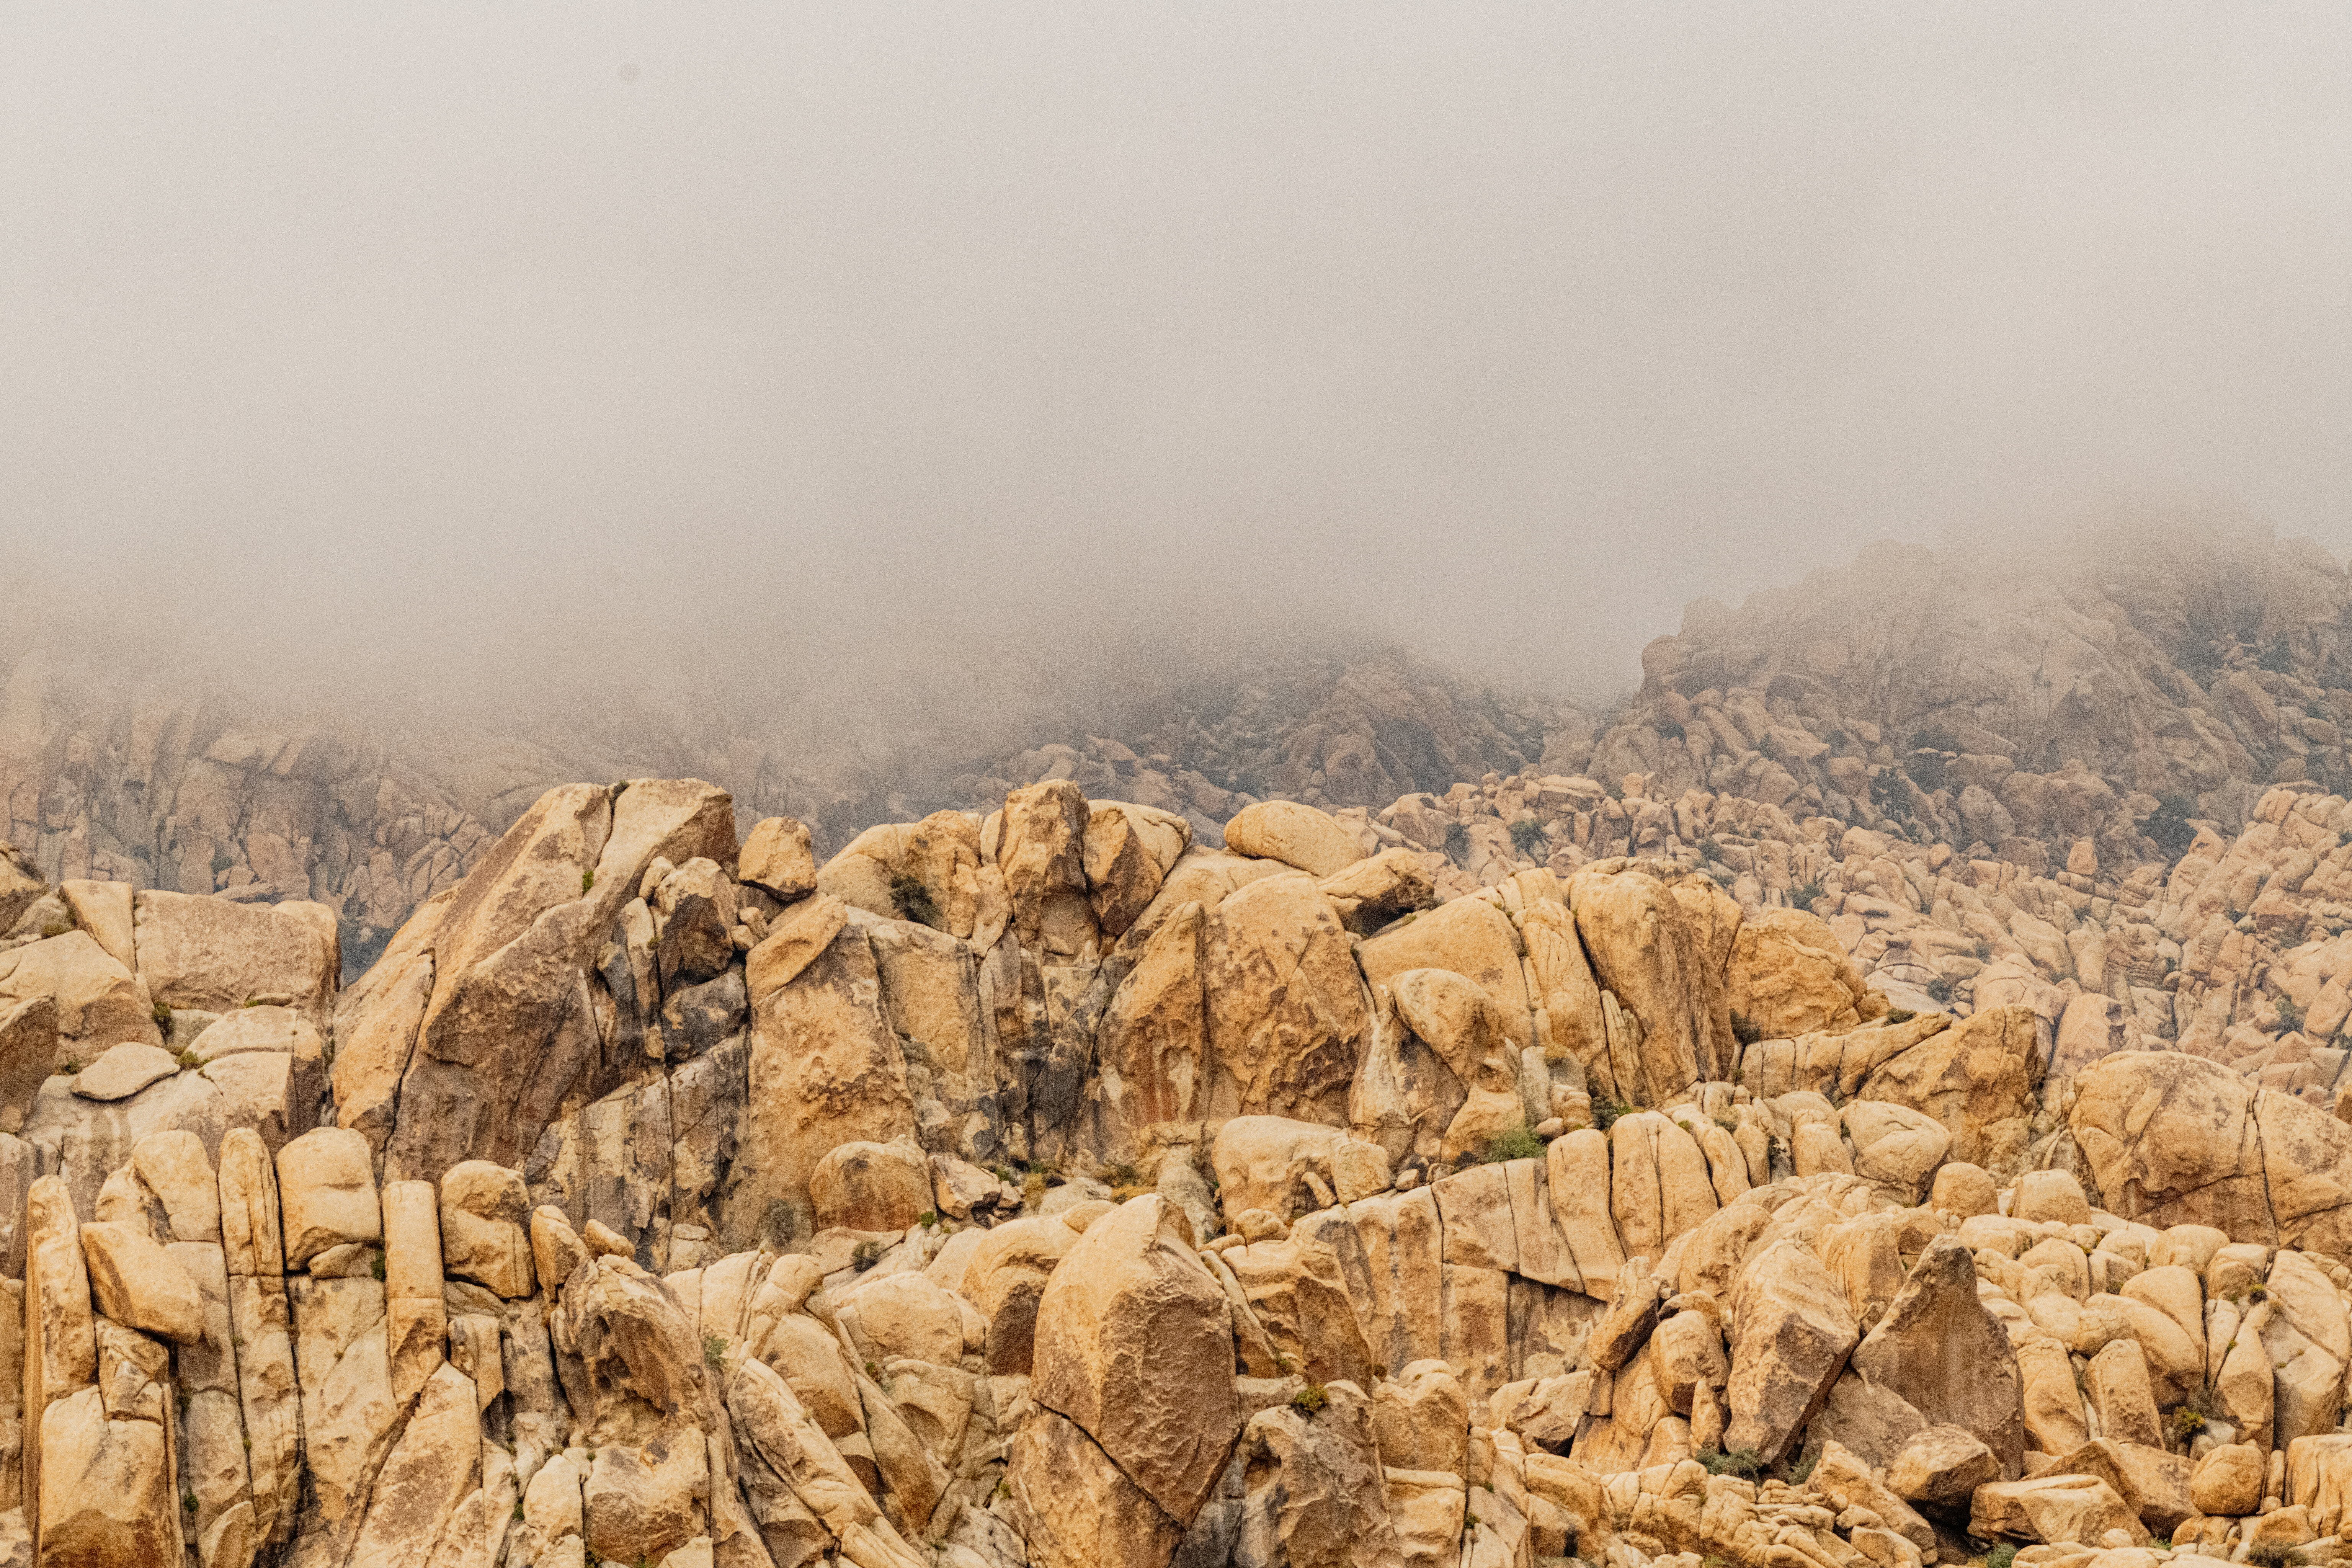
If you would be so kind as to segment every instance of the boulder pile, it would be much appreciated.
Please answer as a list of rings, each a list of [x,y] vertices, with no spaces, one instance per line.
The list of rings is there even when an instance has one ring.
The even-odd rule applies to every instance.
[[[1463,864],[1414,845],[1427,802],[1373,816],[1272,800],[1244,807],[1206,847],[1184,816],[1053,781],[1013,790],[999,809],[874,827],[821,863],[801,822],[770,817],[740,838],[727,792],[690,779],[548,791],[342,987],[331,910],[68,882],[8,860],[0,1057],[12,1280],[1,1297],[0,1548],[26,1564],[1061,1568],[1347,1564],[1896,1568],[1984,1557],[2127,1568],[2192,1555],[2263,1563],[2334,1556],[2352,1489],[2352,1129],[2300,1088],[2147,1032],[2075,1054],[2032,994],[1906,1007],[1857,959],[1853,908],[1820,919],[1770,886],[1680,862],[1675,841],[1580,829],[1615,819],[1570,776],[1566,853]],[[2332,820],[2343,802],[2286,790],[2255,826]]]

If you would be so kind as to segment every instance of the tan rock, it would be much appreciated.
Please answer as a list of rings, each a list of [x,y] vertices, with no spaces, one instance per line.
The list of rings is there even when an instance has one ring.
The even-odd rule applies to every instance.
[[[333,913],[316,904],[258,905],[159,890],[142,890],[134,899],[136,971],[155,1004],[227,1015],[254,1002],[292,1006],[318,1024],[330,1017],[341,963]]]
[[[1381,1148],[1334,1129],[1274,1116],[1236,1117],[1222,1124],[1212,1146],[1210,1163],[1219,1184],[1221,1201],[1230,1215],[1257,1208],[1286,1219],[1338,1203],[1351,1203],[1386,1190],[1391,1183],[1389,1162]]]
[[[1493,1003],[1515,1047],[1535,1044],[1525,972],[1519,957],[1520,941],[1507,916],[1483,898],[1456,899],[1388,929],[1360,944],[1357,955],[1365,980],[1375,988],[1392,987],[1399,976],[1412,970],[1441,970],[1458,974],[1478,986]]]
[[[14,1133],[20,1129],[44,1081],[58,1069],[59,1052],[57,1002],[53,996],[44,994],[12,1002],[0,1002],[0,1131]]]
[[[70,1060],[87,1062],[118,1042],[158,1046],[161,1037],[152,1013],[152,1003],[128,969],[84,931],[72,931],[0,953],[0,1005],[45,997],[50,999],[61,1055]]]
[[[1907,1440],[1886,1467],[1886,1483],[1899,1497],[1937,1507],[1955,1507],[1966,1501],[1979,1486],[2001,1479],[2001,1460],[1976,1434],[1958,1426],[1939,1424],[1926,1427]]]
[[[2021,1471],[2025,1429],[2021,1377],[2007,1335],[1980,1302],[1974,1260],[1967,1247],[1952,1237],[1939,1237],[1928,1245],[1882,1319],[1854,1352],[1853,1365],[1863,1375],[1901,1395],[1930,1423],[1959,1426],[1975,1434],[1993,1452],[2007,1477]]]
[[[1460,1478],[1467,1458],[1468,1399],[1450,1365],[1432,1358],[1403,1366],[1396,1379],[1381,1383],[1373,1393],[1372,1420],[1381,1464],[1394,1469],[1444,1472]]]
[[[709,1481],[707,1444],[700,1431],[690,1423],[680,1423],[647,1435],[639,1441],[599,1445],[583,1487],[583,1536],[589,1550],[604,1559],[628,1562],[656,1559],[683,1546],[697,1534],[697,1495],[707,1497]]]
[[[529,1226],[536,1274],[551,1297],[567,1284],[577,1267],[593,1255],[559,1208],[542,1205],[534,1209]]]
[[[218,1183],[200,1139],[185,1131],[167,1131],[141,1139],[133,1147],[131,1164],[142,1182],[161,1202],[169,1221],[172,1240],[193,1242],[221,1240],[221,1209]]]
[[[1856,1026],[1863,1021],[1857,1005],[1865,990],[1861,976],[1825,922],[1801,910],[1767,910],[1739,925],[1726,978],[1729,1006],[1767,1039],[1790,1038],[1817,1030],[1835,1031]]]
[[[737,861],[737,879],[763,889],[788,903],[805,897],[816,889],[816,869],[809,828],[795,818],[778,816],[761,820],[745,837]]]
[[[1731,1417],[1724,1436],[1727,1447],[1752,1449],[1765,1464],[1776,1464],[1821,1405],[1861,1336],[1843,1293],[1808,1248],[1787,1239],[1764,1247],[1743,1268],[1729,1300],[1732,1371],[1725,1400]]]
[[[836,1146],[819,1160],[809,1179],[809,1192],[819,1228],[843,1227],[869,1231],[903,1231],[932,1208],[931,1181],[926,1162],[919,1151],[900,1144],[856,1141]]]
[[[1997,1214],[1997,1187],[1990,1173],[1979,1165],[1950,1161],[1937,1170],[1927,1205],[1965,1219],[1975,1215]]]
[[[439,1186],[438,1215],[442,1264],[446,1273],[479,1283],[503,1298],[519,1299],[531,1295],[536,1286],[527,1227],[530,1206],[521,1173],[484,1161],[460,1163],[444,1173]]]
[[[94,1299],[100,1311],[119,1322],[184,1344],[194,1344],[204,1337],[204,1305],[194,1283],[169,1253],[143,1231],[125,1224],[93,1222],[81,1226],[81,1240]]]
[[[1631,1090],[1618,1086],[1611,1065],[1601,992],[1566,904],[1546,901],[1530,905],[1520,917],[1520,931],[1527,948],[1527,968],[1535,1005],[1542,1014],[1551,1048],[1567,1053],[1580,1065],[1591,1091],[1612,1100],[1624,1099]]]
[[[1546,1149],[1547,1183],[1554,1215],[1586,1294],[1604,1299],[1614,1294],[1626,1255],[1611,1211],[1610,1135],[1588,1127],[1552,1141]]]
[[[1084,867],[1084,840],[1091,808],[1078,786],[1064,779],[1015,789],[1005,799],[995,857],[1012,906],[1013,927],[1024,948],[1038,953],[1048,963],[1070,963],[1098,941],[1097,929],[1087,898]]]
[[[2083,1381],[2090,1408],[2097,1416],[2102,1435],[2110,1439],[2155,1447],[2162,1445],[2161,1423],[2151,1389],[2146,1359],[2136,1340],[2123,1339],[2111,1342],[2092,1357]]]
[[[1978,1489],[1971,1501],[1969,1533],[1987,1539],[2000,1537],[2021,1541],[2095,1542],[2104,1541],[2110,1531],[2119,1531],[2132,1545],[2145,1545],[2151,1538],[2133,1510],[2108,1483],[2095,1478],[2068,1475],[2048,1475],[2032,1479],[1990,1483]]]
[[[872,947],[835,900],[821,895],[803,902],[747,959],[752,1023],[750,1059],[750,1103],[739,1159],[754,1174],[743,1197],[761,1208],[770,1202],[805,1203],[809,1180],[826,1152],[844,1142],[912,1137],[916,1127],[903,1055],[878,1002],[879,978]]]
[[[1691,919],[1669,885],[1642,871],[1604,872],[1580,872],[1570,884],[1570,903],[1599,982],[1640,1022],[1641,1047],[1632,1071],[1617,1064],[1618,1089],[1640,1103],[1656,1105],[1697,1082],[1730,1079],[1738,1047],[1730,1031],[1728,1002],[1721,968],[1709,969]]]
[[[124,1100],[180,1069],[173,1056],[153,1046],[128,1042],[111,1047],[72,1079],[72,1093],[82,1099],[101,1101]]]
[[[2043,1170],[2022,1173],[2017,1183],[2014,1216],[2031,1222],[2053,1222],[2063,1225],[2089,1224],[2091,1216],[2090,1206],[2079,1182],[2071,1173],[2058,1170]]]
[[[1133,1149],[1144,1130],[1171,1123],[1198,1123],[1206,1116],[1209,1087],[1207,1006],[1202,971],[1202,946],[1207,918],[1201,903],[1188,900],[1163,910],[1143,939],[1139,956],[1111,998],[1097,1034],[1098,1085],[1110,1121],[1105,1140],[1114,1149]]]
[[[1129,802],[1092,802],[1084,835],[1082,857],[1089,902],[1105,938],[1115,941],[1133,924],[1157,895],[1166,877],[1191,844],[1192,827],[1183,817]]]
[[[99,1389],[90,1386],[50,1404],[39,1418],[37,1500],[40,1563],[105,1568],[136,1568],[179,1561],[183,1548],[163,1427],[159,1420],[110,1419]]]
[[[425,1560],[462,1501],[480,1480],[482,1440],[472,1383],[446,1364],[434,1373],[375,1484],[348,1560],[352,1568],[396,1568]]]
[[[279,1210],[286,1240],[286,1268],[298,1270],[322,1250],[343,1244],[378,1244],[383,1239],[382,1218],[367,1142],[363,1136],[348,1129],[321,1129],[308,1132],[279,1149],[276,1160]]]
[[[1224,826],[1226,847],[1238,854],[1280,861],[1316,878],[1330,878],[1364,857],[1357,837],[1322,812],[1294,801],[1264,801],[1244,808]]]
[[[1403,914],[1430,908],[1436,902],[1433,884],[1421,855],[1411,850],[1391,848],[1357,862],[1318,881],[1319,889],[1335,903],[1349,929],[1368,933]]]
[[[1085,1234],[1045,1287],[1036,1319],[1034,1397],[1082,1428],[1166,1514],[1189,1525],[1216,1482],[1241,1422],[1229,1393],[1234,1357],[1230,1314],[1223,1291],[1194,1257],[1166,1199],[1149,1194],[1132,1200]]]
[[[1013,1517],[1032,1561],[1043,1568],[1165,1568],[1184,1536],[1184,1527],[1171,1518],[1076,1425],[1047,1408],[1024,1424],[1011,1441],[1006,1477]]]
[[[2215,1226],[2240,1240],[2269,1241],[2273,1234],[2259,1133],[2246,1087],[2223,1065],[2181,1052],[2126,1052],[2106,1057],[2081,1074],[2068,1123],[2097,1184],[2102,1208],[2159,1226],[2188,1223]]]
[[[1950,1145],[1949,1131],[1924,1112],[1882,1101],[1854,1100],[1843,1107],[1840,1114],[1854,1150],[1854,1174],[1886,1186],[1906,1205],[1916,1202],[1928,1181],[1940,1166]]]
[[[1328,901],[1303,877],[1285,875],[1249,884],[1226,898],[1207,919],[1202,945],[1202,967],[1213,1065],[1210,1101],[1213,1115],[1292,1115],[1326,1123],[1340,1121],[1369,1026],[1362,987],[1344,933]]]
[[[2261,1503],[2266,1469],[2263,1450],[2251,1444],[2229,1444],[2213,1447],[2196,1462],[2190,1483],[2191,1501],[2199,1513],[2219,1516],[2240,1516],[2254,1512]]]
[[[1402,1568],[1402,1553],[1387,1506],[1387,1493],[1370,1420],[1370,1402],[1351,1382],[1326,1385],[1326,1407],[1309,1414],[1286,1404],[1264,1409],[1252,1417],[1242,1437],[1248,1489],[1244,1506],[1244,1527],[1269,1543],[1268,1560],[1307,1568]]]
[[[1706,1160],[1692,1135],[1664,1113],[1643,1112],[1618,1118],[1608,1135],[1612,1159],[1611,1210],[1626,1253],[1659,1257],[1675,1238],[1696,1227],[1717,1211],[1717,1205]]]
[[[2000,1007],[1983,1011],[1931,1034],[1872,1068],[1860,1083],[1859,1098],[1894,1102],[1933,1117],[1951,1134],[1951,1158],[1997,1170],[2011,1167],[2023,1152],[2034,1108],[2033,1090],[2041,1065],[2035,1016],[2028,1007]]]
[[[1869,1466],[1843,1446],[1833,1440],[1824,1443],[1809,1481],[1811,1489],[1843,1510],[1862,1509],[1875,1516],[1885,1528],[1895,1532],[1923,1552],[1935,1549],[1936,1530],[1898,1494],[1874,1474]]]

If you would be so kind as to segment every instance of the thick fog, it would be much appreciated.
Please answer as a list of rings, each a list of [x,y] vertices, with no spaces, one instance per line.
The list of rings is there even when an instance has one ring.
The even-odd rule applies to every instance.
[[[1887,536],[1925,541],[2041,529],[2144,503],[2246,511],[2352,552],[2352,15],[2340,6],[1183,5],[616,5],[16,6],[0,23],[0,526],[9,611],[246,672],[437,695],[618,666],[782,691],[825,669],[968,659],[982,644],[1315,629],[1391,637],[1517,685],[1590,694],[1629,683],[1637,648],[1701,594],[1735,601]]]

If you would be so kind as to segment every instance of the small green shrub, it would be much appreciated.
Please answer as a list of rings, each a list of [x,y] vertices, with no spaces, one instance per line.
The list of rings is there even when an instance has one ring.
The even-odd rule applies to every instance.
[[[864,1370],[870,1380],[879,1384],[882,1376],[882,1370],[876,1362],[869,1359],[864,1362]]]
[[[55,920],[44,921],[41,930],[41,936],[45,939],[58,937],[67,933],[71,928],[66,921]]]
[[[522,1521],[525,1518],[525,1509],[522,1501],[519,1499],[513,1506],[511,1518],[516,1521]]]
[[[159,1030],[168,1033],[172,1026],[172,1009],[165,1004],[158,1002],[152,1006],[151,1015]]]
[[[1532,817],[1521,817],[1511,823],[1508,830],[1511,841],[1520,854],[1534,857],[1548,845],[1548,837],[1541,824]]]
[[[386,1267],[385,1257],[383,1251],[379,1250],[373,1254],[371,1263],[371,1274],[373,1279],[381,1282],[386,1279]]]
[[[1939,1004],[1948,1005],[1952,999],[1953,990],[1951,982],[1947,977],[1937,976],[1927,983],[1924,989],[1929,996]]]
[[[1311,1417],[1325,1408],[1329,1401],[1324,1385],[1310,1383],[1294,1395],[1289,1403],[1305,1415]]]
[[[1808,1481],[1821,1457],[1819,1450],[1810,1450],[1787,1466],[1787,1479],[1790,1485],[1801,1487]]]
[[[2285,1542],[2277,1541],[2266,1541],[2251,1543],[2246,1547],[2244,1561],[2262,1568],[2284,1568],[2296,1561],[2295,1549]]]
[[[1900,1008],[1891,1010],[1877,1021],[1881,1024],[1888,1026],[1899,1025],[1912,1021],[1918,1016],[1914,1010]]]
[[[2279,1019],[2282,1032],[2289,1033],[2299,1032],[2304,1028],[2305,1021],[2304,1009],[2288,999],[2282,997],[2275,1000],[2274,1008]]]
[[[1522,1121],[1509,1128],[1485,1145],[1480,1156],[1488,1163],[1539,1157],[1544,1153],[1544,1144]]]
[[[724,1337],[715,1332],[706,1332],[703,1338],[703,1359],[706,1366],[714,1371],[723,1369],[728,1342]]]
[[[594,879],[594,873],[592,868],[582,872],[581,890],[584,894],[592,889]]]
[[[192,1514],[197,1511],[199,1505],[198,1500],[192,1489],[184,1492],[181,1501],[184,1510]]]
[[[1001,1477],[992,1495],[998,1500],[1010,1500],[1012,1494],[1008,1479]]]
[[[1694,1455],[1710,1475],[1732,1475],[1754,1481],[1761,1479],[1764,1468],[1754,1448],[1738,1448],[1730,1449],[1711,1448],[1700,1450]]]
[[[1593,1123],[1596,1128],[1604,1132],[1608,1131],[1616,1121],[1622,1116],[1637,1112],[1642,1108],[1630,1102],[1603,1100],[1594,1102],[1592,1108]]]
[[[883,1251],[882,1244],[877,1239],[868,1239],[857,1243],[853,1249],[852,1259],[855,1266],[861,1272],[872,1268],[879,1261]]]
[[[2011,1568],[2019,1548],[2015,1543],[2002,1542],[1993,1547],[1988,1553],[1985,1559],[1986,1568]]]
[[[1744,1013],[1735,1009],[1730,1012],[1730,1022],[1735,1039],[1743,1047],[1759,1043],[1763,1037],[1761,1028],[1748,1018]]]
[[[1791,907],[1810,912],[1812,905],[1824,898],[1825,889],[1822,880],[1816,879],[1796,886],[1790,889],[1789,897]]]
[[[2185,1446],[2207,1426],[2207,1416],[2202,1413],[2185,1405],[2173,1412],[2171,1419],[2172,1433],[2177,1442]]]
[[[1458,858],[1467,854],[1470,845],[1469,836],[1466,826],[1459,821],[1449,821],[1444,830],[1444,852],[1451,858]]]
[[[919,1222],[925,1229],[935,1228],[940,1223],[940,1217],[936,1211],[927,1211],[919,1217]]]

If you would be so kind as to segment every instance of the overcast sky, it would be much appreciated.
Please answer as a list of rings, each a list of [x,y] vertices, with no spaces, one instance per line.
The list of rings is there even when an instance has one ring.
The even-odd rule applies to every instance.
[[[1592,691],[1630,682],[1638,647],[1699,594],[1736,600],[1888,536],[1927,541],[2157,499],[2243,508],[2352,552],[2352,7],[2331,5],[420,5],[11,6],[0,29],[0,569],[44,596],[188,629],[200,649],[257,668],[403,667],[428,684],[665,647],[784,672],[826,659],[933,657],[1033,626],[1355,623],[1521,683]]]

